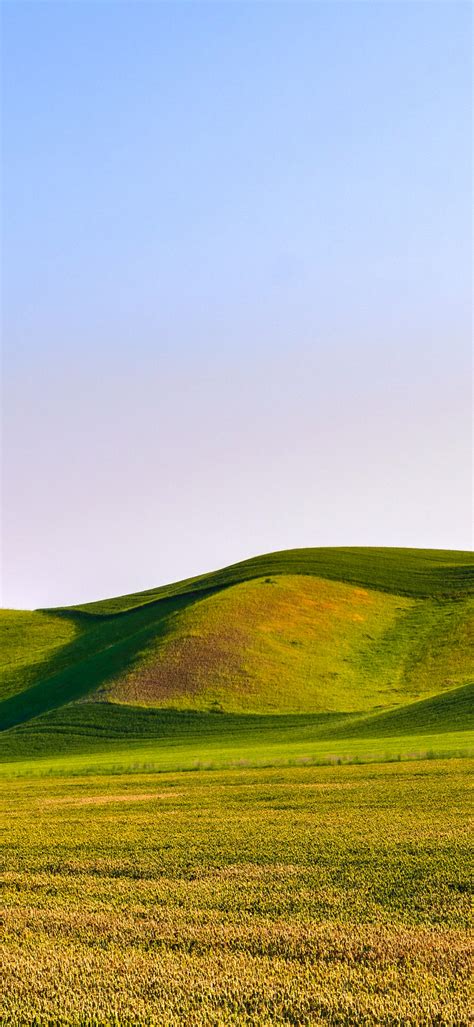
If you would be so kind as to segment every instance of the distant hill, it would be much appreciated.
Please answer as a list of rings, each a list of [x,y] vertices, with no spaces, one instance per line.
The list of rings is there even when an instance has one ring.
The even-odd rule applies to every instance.
[[[66,732],[65,721],[78,725],[85,704],[96,711],[95,718],[104,739],[117,721],[114,711],[127,708],[132,722],[140,709],[255,716],[333,715],[347,732],[409,732],[410,725],[458,723],[456,710],[467,712],[465,687],[473,682],[474,555],[462,552],[392,549],[342,548],[297,550],[266,555],[209,574],[148,591],[79,606],[43,611],[0,611],[2,674],[0,690],[0,725],[8,753],[25,731]]]

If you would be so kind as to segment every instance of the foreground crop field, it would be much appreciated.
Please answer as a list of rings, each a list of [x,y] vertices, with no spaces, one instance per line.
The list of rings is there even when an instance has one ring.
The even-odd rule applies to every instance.
[[[358,766],[304,767],[150,773],[10,777],[6,767],[0,785],[7,829],[3,840],[3,941],[1,955],[4,985],[0,1022],[5,1025],[191,1025],[356,1024],[385,1025],[468,1024],[468,832],[465,807],[468,760],[428,760]]]

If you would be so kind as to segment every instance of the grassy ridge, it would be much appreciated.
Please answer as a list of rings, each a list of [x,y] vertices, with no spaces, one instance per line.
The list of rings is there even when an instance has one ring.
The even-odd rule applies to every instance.
[[[367,717],[359,717],[345,721],[342,727],[337,725],[329,730],[331,736],[349,738],[356,736],[360,738],[379,737],[395,737],[403,735],[440,732],[474,731],[474,682],[448,691],[389,711],[383,712]]]
[[[71,609],[103,615],[123,612],[165,598],[197,591],[220,588],[268,575],[289,574],[312,575],[402,595],[424,597],[461,597],[474,592],[474,553],[459,551],[356,547],[350,548],[322,548],[288,550],[259,556],[216,571],[145,591],[101,601],[77,605]]]

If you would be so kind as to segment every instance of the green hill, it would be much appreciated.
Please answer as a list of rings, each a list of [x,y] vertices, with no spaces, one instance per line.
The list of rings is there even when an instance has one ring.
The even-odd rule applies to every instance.
[[[471,603],[415,600],[315,577],[284,574],[270,578],[259,578],[224,589],[175,612],[138,651],[132,665],[103,685],[99,695],[109,701],[184,709],[216,709],[231,712],[282,713],[368,711],[413,700],[465,682],[473,668],[468,643]]]
[[[6,760],[30,755],[108,749],[120,739],[138,745],[178,737],[215,739],[272,737],[313,740],[371,738],[465,730],[467,684],[474,682],[473,633],[474,558],[471,553],[363,548],[298,550],[262,556],[213,573],[149,591],[80,606],[43,611],[1,611],[0,755]]]

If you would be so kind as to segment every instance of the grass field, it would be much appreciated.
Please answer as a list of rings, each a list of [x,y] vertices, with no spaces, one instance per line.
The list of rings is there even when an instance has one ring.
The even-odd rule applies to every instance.
[[[83,1027],[274,1025],[463,1025],[468,1023],[468,927],[469,904],[467,786],[473,751],[473,559],[470,554],[426,551],[341,549],[275,553],[196,579],[98,603],[49,611],[0,611],[3,668],[0,689],[0,795],[2,803],[2,967],[5,984],[0,1019],[7,1027]]]
[[[310,767],[186,773],[45,777],[1,778],[0,789],[8,823],[3,852],[2,1024],[137,1025],[209,1025],[422,1024],[467,1025],[469,962],[468,826],[466,820],[466,763],[453,759],[364,766]]]

